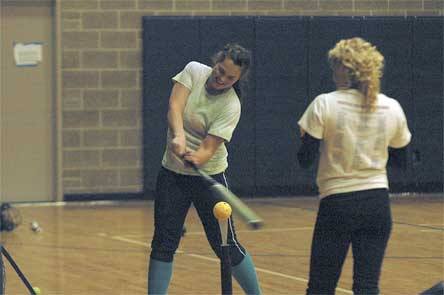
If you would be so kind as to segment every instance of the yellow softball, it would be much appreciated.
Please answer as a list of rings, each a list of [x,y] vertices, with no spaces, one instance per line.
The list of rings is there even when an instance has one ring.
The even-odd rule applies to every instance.
[[[213,208],[213,213],[217,220],[226,220],[231,216],[232,210],[231,206],[226,202],[218,202]]]

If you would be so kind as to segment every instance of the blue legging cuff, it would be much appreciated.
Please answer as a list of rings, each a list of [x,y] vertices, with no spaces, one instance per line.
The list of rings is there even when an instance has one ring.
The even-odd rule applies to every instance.
[[[247,253],[242,261],[237,265],[232,267],[232,273],[236,280],[242,288],[246,294],[251,295],[260,295],[262,294],[255,269],[251,256]]]
[[[151,258],[149,263],[148,280],[148,295],[162,295],[167,294],[168,287],[171,279],[172,274],[173,262],[164,262],[156,260]]]

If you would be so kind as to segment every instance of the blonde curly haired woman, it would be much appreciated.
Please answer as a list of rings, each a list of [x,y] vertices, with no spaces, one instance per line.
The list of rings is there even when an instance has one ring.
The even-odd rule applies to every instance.
[[[397,101],[379,92],[384,62],[384,58],[375,46],[360,38],[354,38],[339,41],[328,53],[328,59],[333,72],[333,79],[336,85],[336,91],[319,95],[312,102],[298,122],[301,132],[302,144],[297,156],[302,167],[307,167],[313,162],[318,150],[320,154],[317,176],[317,183],[320,195],[320,203],[312,241],[309,280],[307,294],[334,294],[348,249],[351,244],[353,255],[353,293],[358,294],[379,294],[379,279],[384,255],[391,231],[392,223],[386,167],[389,148],[402,148],[410,142],[411,136],[403,110]]]

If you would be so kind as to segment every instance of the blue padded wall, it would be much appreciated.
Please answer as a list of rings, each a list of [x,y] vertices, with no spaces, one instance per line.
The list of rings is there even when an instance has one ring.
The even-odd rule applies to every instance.
[[[258,192],[262,194],[291,193],[292,191],[305,192],[313,191],[314,180],[310,173],[301,169],[298,164],[296,154],[300,144],[297,121],[307,104],[307,82],[308,44],[307,40],[308,28],[308,19],[296,17],[271,17],[263,18],[259,17],[256,22],[256,112],[256,183]]]
[[[412,58],[413,68],[413,78],[412,93],[414,104],[414,131],[411,149],[413,152],[413,162],[412,171],[414,175],[415,183],[417,191],[443,191],[443,159],[444,155],[443,140],[443,109],[444,93],[443,86],[444,82],[443,71],[444,73],[443,60],[444,56],[443,51],[444,22],[442,17],[419,17],[414,19],[413,40],[413,54]]]
[[[170,78],[192,60],[211,65],[210,57],[227,42],[236,42],[252,50],[254,59],[249,86],[243,99],[241,120],[228,147],[230,168],[227,172],[233,189],[246,195],[267,195],[315,193],[315,177],[316,165],[310,170],[300,169],[296,159],[296,152],[300,145],[297,121],[310,102],[318,95],[335,90],[327,60],[327,52],[341,39],[360,36],[376,45],[386,58],[386,67],[382,84],[382,91],[400,102],[406,113],[414,139],[408,149],[405,169],[390,167],[388,172],[392,191],[442,191],[443,167],[443,17],[251,17],[143,17],[143,61],[144,65],[143,86],[144,182],[146,192],[152,191],[164,149],[167,124],[166,115],[169,96],[172,84]]]

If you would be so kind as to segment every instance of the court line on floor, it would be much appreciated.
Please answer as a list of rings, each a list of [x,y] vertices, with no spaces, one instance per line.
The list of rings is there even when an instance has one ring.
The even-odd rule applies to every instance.
[[[262,268],[256,267],[256,271],[288,279],[305,283],[309,280],[302,278],[298,277],[284,274],[282,273],[269,270]],[[120,236],[109,236],[102,232],[99,236],[128,243],[139,245],[147,248],[151,248],[151,245],[146,243],[135,240],[130,239]],[[175,252],[200,259],[219,263],[219,259],[209,257],[197,254],[187,253],[179,249]],[[349,290],[337,287],[336,290],[347,294],[353,294],[353,292]]]
[[[311,230],[314,228],[312,227],[299,227],[297,228],[279,228],[252,230],[236,230],[236,233],[256,233],[275,232],[279,232],[294,231],[307,230]],[[186,232],[185,236],[186,235],[203,235],[206,233],[203,231],[195,231],[193,232]]]
[[[443,234],[443,230],[439,229],[432,229],[428,230],[419,230],[422,232],[430,232],[439,233]]]
[[[236,233],[257,233],[276,232],[297,231],[310,230],[314,229],[312,228],[314,227],[298,227],[294,228],[273,228],[269,229],[249,230],[236,230]],[[205,231],[187,231],[184,236],[193,235],[205,235]],[[146,238],[147,235],[133,234],[125,234],[126,237],[135,238]]]
[[[433,226],[444,227],[444,223],[434,223],[430,224],[418,224],[421,226]]]
[[[431,230],[444,231],[444,228],[440,227],[425,225],[409,223],[407,222],[393,221],[394,224],[397,225],[409,226],[410,227],[423,228]]]

